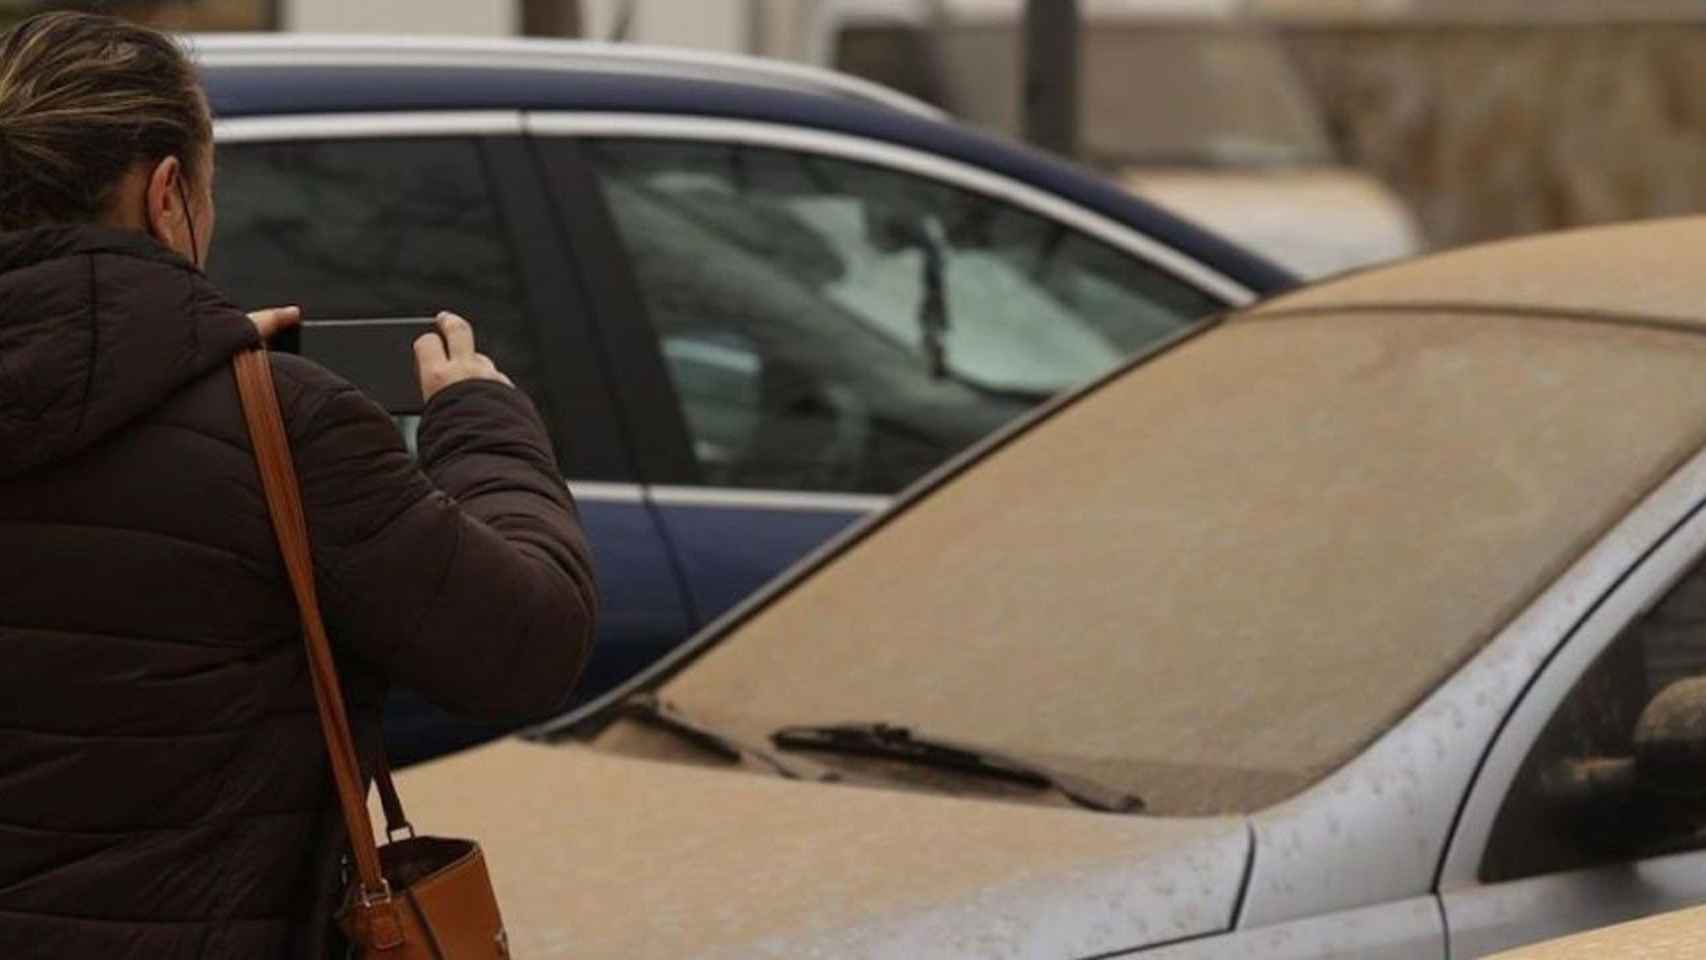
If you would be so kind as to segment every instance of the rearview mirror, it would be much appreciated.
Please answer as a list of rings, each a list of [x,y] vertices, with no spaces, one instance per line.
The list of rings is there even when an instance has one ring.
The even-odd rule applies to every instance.
[[[1648,702],[1635,724],[1632,756],[1573,756],[1555,763],[1543,774],[1541,790],[1551,801],[1579,808],[1634,800],[1638,794],[1668,802],[1706,800],[1706,676],[1687,678],[1668,685]]]
[[[1669,797],[1706,799],[1706,675],[1677,681],[1667,686],[1649,702],[1639,718],[1634,735],[1635,779],[1641,788]]]
[[[870,202],[862,207],[867,242],[880,252],[891,253],[913,249],[923,249],[935,246],[928,216],[917,211]]]

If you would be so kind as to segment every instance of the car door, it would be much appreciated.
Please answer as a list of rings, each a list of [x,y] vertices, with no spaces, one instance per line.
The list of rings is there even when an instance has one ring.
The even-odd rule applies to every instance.
[[[582,694],[600,691],[686,634],[690,626],[684,594],[655,516],[645,501],[577,281],[578,271],[564,268],[570,258],[515,113],[243,117],[220,122],[217,188],[220,217],[209,273],[243,307],[295,303],[313,320],[429,315],[451,308],[474,321],[481,348],[528,393],[544,417],[575,496],[599,567],[603,605],[597,649],[582,681]],[[497,730],[461,724],[402,690],[387,710],[387,734],[395,762],[404,763],[493,735]]]
[[[647,480],[701,619],[715,617],[856,518],[885,505],[897,492],[1043,400],[1110,370],[1129,355],[1176,334],[1239,295],[1233,286],[1119,225],[1021,184],[941,157],[877,141],[774,125],[684,117],[532,114],[527,119],[553,182],[584,198],[596,192],[603,209],[569,214],[574,220],[607,222],[618,239],[628,275],[599,322],[632,345],[632,373],[617,375],[624,391],[645,391],[658,416]]]
[[[1604,762],[1631,756],[1636,721],[1652,697],[1675,680],[1706,674],[1706,519],[1696,510],[1581,623],[1538,674],[1490,750],[1465,805],[1442,868],[1440,890],[1453,959],[1474,956],[1706,901],[1706,804],[1627,789]]]

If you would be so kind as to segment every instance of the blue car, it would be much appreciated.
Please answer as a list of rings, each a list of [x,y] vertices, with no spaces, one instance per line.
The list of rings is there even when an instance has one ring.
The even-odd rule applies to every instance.
[[[604,602],[602,631],[579,695],[593,697],[650,663],[821,543],[953,455],[1044,399],[1217,312],[1291,285],[1290,275],[1071,166],[948,122],[928,106],[846,76],[762,61],[570,42],[192,37],[217,119],[219,227],[209,272],[243,306],[300,303],[313,320],[420,316],[451,308],[475,320],[483,349],[531,395],[550,428],[599,562]],[[460,724],[401,690],[387,713],[387,738],[397,763],[419,760],[502,732]]]

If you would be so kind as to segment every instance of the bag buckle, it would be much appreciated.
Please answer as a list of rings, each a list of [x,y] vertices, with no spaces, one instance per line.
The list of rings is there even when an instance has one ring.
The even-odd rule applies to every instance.
[[[359,887],[357,898],[362,908],[366,909],[378,905],[389,903],[392,899],[393,895],[388,879],[381,877],[380,886],[378,893],[372,893],[364,886]]]
[[[414,839],[416,835],[414,828],[409,822],[405,821],[402,824],[394,828],[388,827],[386,833],[388,842],[393,843],[397,842],[397,834],[404,834],[406,839]]]

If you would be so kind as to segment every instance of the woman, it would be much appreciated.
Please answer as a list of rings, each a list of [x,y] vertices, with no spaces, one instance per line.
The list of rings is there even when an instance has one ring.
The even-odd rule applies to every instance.
[[[165,36],[106,17],[54,13],[30,19],[0,38],[0,557],[0,932],[0,956],[129,958],[327,956],[343,846],[296,614],[271,528],[230,368],[231,357],[296,318],[290,309],[247,316],[227,303],[201,273],[215,228],[211,122],[191,64]],[[521,722],[552,713],[569,693],[593,635],[594,585],[586,549],[541,422],[527,400],[478,352],[467,322],[448,314],[415,346],[426,407],[413,463],[389,418],[346,383],[296,356],[272,357],[314,543],[319,591],[358,732],[371,761],[384,685],[398,681],[471,718]]]

